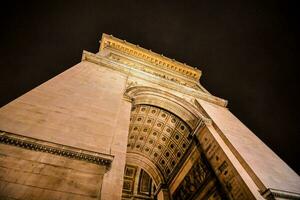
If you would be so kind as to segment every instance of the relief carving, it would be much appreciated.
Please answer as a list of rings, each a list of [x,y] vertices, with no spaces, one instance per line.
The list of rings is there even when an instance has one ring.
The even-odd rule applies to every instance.
[[[200,156],[186,175],[172,196],[174,200],[189,200],[194,198],[196,194],[200,192],[199,190],[203,189],[206,185],[207,180],[212,178],[212,177],[211,173],[206,165],[201,158]]]
[[[222,149],[216,141],[212,136],[208,130],[202,130],[198,138],[204,153],[206,157],[209,161],[215,173],[230,199],[238,200],[241,199],[254,199],[251,193],[236,170],[230,162]]]
[[[152,69],[148,66],[130,60],[113,53],[110,53],[108,57],[109,58],[118,62],[142,71],[148,73],[149,73],[158,77],[171,81],[184,86],[190,87],[197,90],[201,90],[200,89],[197,85],[196,82],[187,82],[183,80],[171,75],[166,73],[160,72],[158,70],[154,70]]]
[[[101,43],[100,48],[101,51],[105,48],[111,48],[143,60],[148,62],[154,65],[157,65],[165,69],[169,70],[187,77],[194,80],[198,81],[201,75],[201,71],[197,69],[187,65],[188,64],[178,62],[173,59],[170,59],[161,55],[159,55],[149,50],[144,49],[136,45],[131,44],[123,40],[104,34],[103,34]]]

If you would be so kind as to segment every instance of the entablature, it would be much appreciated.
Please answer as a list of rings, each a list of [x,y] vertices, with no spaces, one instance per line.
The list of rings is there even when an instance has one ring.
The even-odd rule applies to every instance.
[[[130,76],[145,80],[154,84],[157,84],[162,87],[179,92],[186,95],[190,96],[194,98],[199,98],[207,101],[221,106],[226,107],[227,101],[218,97],[212,95],[206,92],[200,91],[202,90],[197,90],[186,85],[182,85],[163,77],[136,69],[117,61],[98,54],[94,54],[87,51],[83,51],[82,57],[82,61],[86,61],[100,65],[100,66],[109,68],[120,72]]]
[[[118,54],[117,52],[110,52],[107,56],[108,58],[118,62],[126,65],[135,69],[145,72],[176,83],[185,86],[198,90],[202,90],[203,92],[207,92],[201,88],[199,82],[185,77],[179,76],[178,74],[170,73],[171,72],[165,69],[158,69],[144,62],[140,62],[123,56],[122,54]]]
[[[142,60],[145,62],[150,63],[155,67],[158,69],[162,68],[170,71],[174,73],[193,80],[198,81],[200,81],[199,80],[201,76],[201,71],[188,65],[166,57],[153,52],[151,50],[147,50],[137,45],[132,44],[124,40],[121,40],[112,36],[112,35],[103,34],[102,36],[100,48],[100,52],[107,48],[109,48],[117,50],[122,53]]]

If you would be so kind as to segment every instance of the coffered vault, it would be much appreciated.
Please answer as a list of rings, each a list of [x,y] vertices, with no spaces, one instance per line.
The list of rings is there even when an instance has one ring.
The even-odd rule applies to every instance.
[[[132,108],[128,141],[127,150],[128,153],[133,153],[140,154],[149,159],[156,167],[163,176],[163,180],[168,181],[172,173],[176,173],[175,168],[178,164],[191,143],[191,130],[184,121],[173,114],[165,110],[163,110],[157,107],[146,105],[137,105]]]
[[[300,199],[300,177],[289,167],[226,108],[227,101],[209,93],[199,82],[202,72],[198,69],[103,33],[98,53],[83,52],[81,62],[66,71],[20,97],[0,109],[0,199],[57,199],[61,200],[72,199],[102,200],[133,199],[183,200],[206,199],[214,200],[225,199],[237,200],[246,199]]]

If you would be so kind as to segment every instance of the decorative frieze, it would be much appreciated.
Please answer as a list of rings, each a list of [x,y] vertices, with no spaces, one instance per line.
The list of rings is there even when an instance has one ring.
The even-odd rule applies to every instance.
[[[200,87],[198,86],[196,81],[186,80],[177,76],[173,75],[170,73],[156,69],[151,68],[151,66],[148,66],[131,60],[118,55],[113,53],[108,54],[108,58],[118,62],[134,68],[161,78],[174,82],[178,84],[192,88],[198,90],[200,90]]]
[[[163,87],[180,92],[186,95],[192,96],[195,98],[197,98],[205,100],[221,106],[226,107],[227,103],[227,101],[223,99],[219,98],[201,90],[196,90],[193,88],[188,87],[184,87],[184,86],[171,81],[168,81],[157,76],[153,76],[153,78],[146,80],[155,84],[158,84]],[[130,76],[142,79],[146,78],[144,76],[144,75],[138,72],[140,70],[133,70],[128,66],[122,64],[118,62],[113,62],[113,60],[103,56],[85,51],[83,51],[82,57],[82,61],[87,61],[101,66],[102,67],[111,68],[109,69],[115,70]]]
[[[147,50],[138,46],[139,45],[134,45],[130,43],[123,40],[121,40],[110,35],[104,34],[103,35],[101,40],[100,51],[106,48],[110,48],[115,49],[121,52],[135,57],[141,59],[154,65],[156,65],[174,72],[190,78],[194,80],[199,80],[199,79],[201,75],[201,71],[196,68],[191,67],[184,63],[181,63],[172,59],[170,59],[162,55],[157,54],[151,51],[152,50]]]
[[[85,150],[80,149],[63,145],[61,145],[49,142],[39,140],[10,133],[4,131],[0,131],[0,143],[15,146],[34,151],[43,152],[48,153],[73,159],[80,160],[92,163],[99,165],[104,165],[109,168],[113,159],[113,156]]]

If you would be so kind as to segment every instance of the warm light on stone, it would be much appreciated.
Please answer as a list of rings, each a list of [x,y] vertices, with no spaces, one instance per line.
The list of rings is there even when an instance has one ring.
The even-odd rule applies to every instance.
[[[85,199],[89,200],[144,199],[172,200],[181,199],[208,199],[212,200],[229,199],[239,200],[248,199],[300,199],[300,177],[226,108],[227,101],[208,92],[199,82],[202,72],[198,69],[104,33],[100,43],[100,51],[95,54],[83,50],[81,62],[55,77],[18,98],[0,109],[0,199]]]

